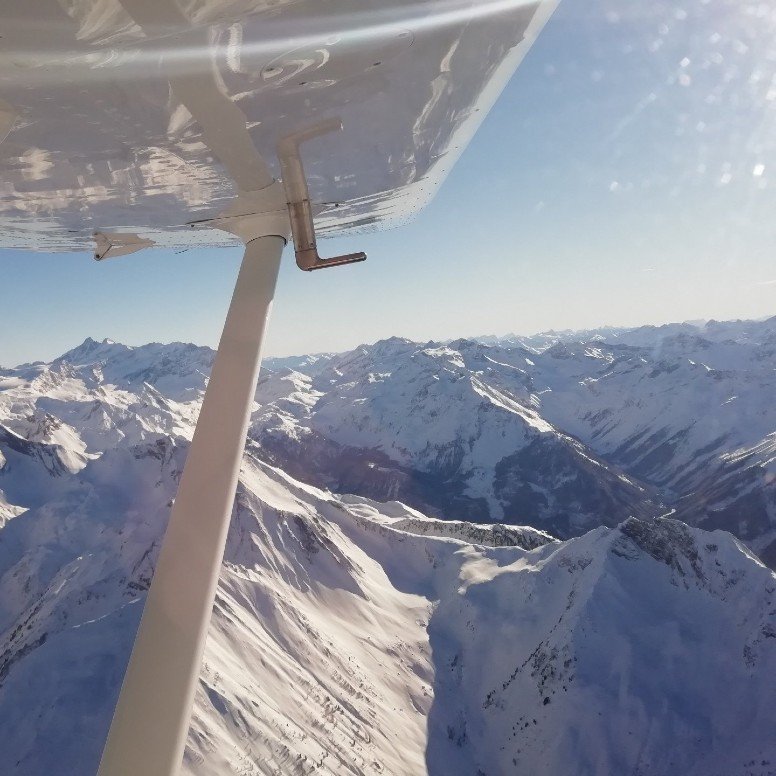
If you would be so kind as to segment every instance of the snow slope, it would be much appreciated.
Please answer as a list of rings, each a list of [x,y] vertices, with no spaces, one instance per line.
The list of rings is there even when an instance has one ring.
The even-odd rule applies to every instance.
[[[281,370],[266,377],[260,396],[272,396],[254,420],[251,432],[274,462],[301,478],[343,492],[353,491],[379,499],[398,498],[426,512],[445,518],[481,519],[486,513],[490,520],[532,525],[562,536],[574,535],[602,522],[613,525],[633,514],[646,518],[664,511],[649,488],[636,482],[539,414],[527,386],[528,374],[514,366],[489,360],[484,347],[464,342],[480,352],[472,362],[470,348],[419,344],[394,338],[329,359],[327,366],[308,375]],[[281,401],[282,386],[286,386],[287,398]]]
[[[354,492],[381,501],[397,499],[437,518],[528,524],[566,539],[602,524],[612,527],[631,516],[645,519],[672,511],[687,524],[731,530],[771,565],[776,565],[776,475],[773,450],[776,431],[776,322],[771,321],[692,324],[547,334],[523,341],[417,343],[395,337],[345,353],[268,360],[265,364],[250,432],[268,460],[298,479],[342,493]],[[88,341],[49,364],[30,364],[0,371],[0,426],[29,442],[53,445],[39,454],[59,456],[71,470],[112,445],[140,442],[158,435],[189,439],[212,360],[212,350],[178,343],[131,348],[117,343]],[[20,494],[19,481],[31,482],[43,461],[29,455],[30,478],[11,475],[21,459],[0,466],[0,520],[34,503],[34,487]]]
[[[776,704],[776,577],[726,532],[707,533],[668,519],[650,523],[633,520],[561,543],[530,529],[500,528],[494,548],[479,526],[435,522],[398,503],[378,504],[359,496],[337,496],[301,483],[257,459],[254,447],[245,459],[184,762],[184,774],[471,774],[538,773],[763,776],[776,773],[776,741],[771,734]],[[136,444],[122,443],[65,477],[49,501],[7,521],[0,535],[0,771],[11,774],[90,774],[96,768],[187,443],[159,436]]]

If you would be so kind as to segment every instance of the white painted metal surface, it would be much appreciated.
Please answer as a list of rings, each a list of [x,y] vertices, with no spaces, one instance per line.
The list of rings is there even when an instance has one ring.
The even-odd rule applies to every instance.
[[[148,597],[100,767],[99,776],[170,776],[180,769],[200,666],[217,585],[259,369],[262,343],[271,307],[284,240],[277,236],[267,236],[248,242],[216,358]]]
[[[274,152],[279,138],[337,115],[345,130],[305,144],[305,164],[319,229],[326,232],[393,224],[411,217],[430,199],[538,33],[558,0],[147,0],[26,0],[3,3],[0,12],[0,132],[12,120],[7,138],[0,144],[0,246],[52,250],[91,250],[93,232],[132,232],[159,245],[226,244],[233,239],[220,231],[187,229],[186,223],[215,217],[241,192],[264,188],[269,182],[255,158],[262,156],[275,178],[280,174]]]

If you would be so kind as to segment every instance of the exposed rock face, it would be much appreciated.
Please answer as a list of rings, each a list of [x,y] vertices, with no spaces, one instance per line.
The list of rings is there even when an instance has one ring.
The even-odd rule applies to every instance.
[[[707,582],[701,567],[697,547],[688,527],[684,524],[676,521],[659,518],[650,522],[644,522],[631,518],[619,527],[623,538],[612,551],[623,557],[632,559],[642,552],[663,563],[683,577],[691,572],[700,583]]]

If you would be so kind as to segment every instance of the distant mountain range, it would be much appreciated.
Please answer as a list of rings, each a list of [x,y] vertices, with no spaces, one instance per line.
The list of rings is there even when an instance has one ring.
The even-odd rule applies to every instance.
[[[201,776],[226,773],[452,775],[521,773],[764,776],[775,774],[776,577],[745,545],[773,563],[775,532],[772,440],[775,432],[776,319],[544,336],[544,341],[416,343],[393,338],[346,353],[266,360],[261,378],[182,772]],[[211,349],[180,344],[135,347],[89,340],[55,360],[0,371],[0,774],[81,776],[95,771],[212,361]]]
[[[396,498],[437,517],[500,521],[537,526],[565,539],[599,525],[616,525],[629,516],[647,517],[670,512],[688,524],[729,530],[748,543],[768,564],[776,564],[776,318],[760,322],[715,322],[539,335],[522,339],[510,337],[491,345],[464,339],[441,345],[390,339],[343,354],[268,361],[259,396],[264,405],[254,418],[252,434],[273,461],[298,477],[340,492],[355,492],[379,499]]]

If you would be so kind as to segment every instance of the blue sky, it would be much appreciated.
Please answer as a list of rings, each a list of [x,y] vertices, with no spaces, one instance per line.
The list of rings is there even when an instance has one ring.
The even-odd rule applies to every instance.
[[[308,275],[297,271],[289,254],[282,269],[266,354],[273,355],[343,349],[393,334],[424,340],[488,333],[651,323],[703,318],[762,317],[776,313],[776,49],[776,10],[742,0],[695,0],[653,3],[615,0],[564,0],[434,201],[413,224],[391,231],[326,241],[323,255],[364,249],[370,256],[366,264]],[[240,258],[240,250],[204,250],[175,253],[156,250],[97,265],[89,256],[0,252],[4,327],[0,339],[0,364],[51,358],[90,336],[132,343],[179,340],[216,345]]]

